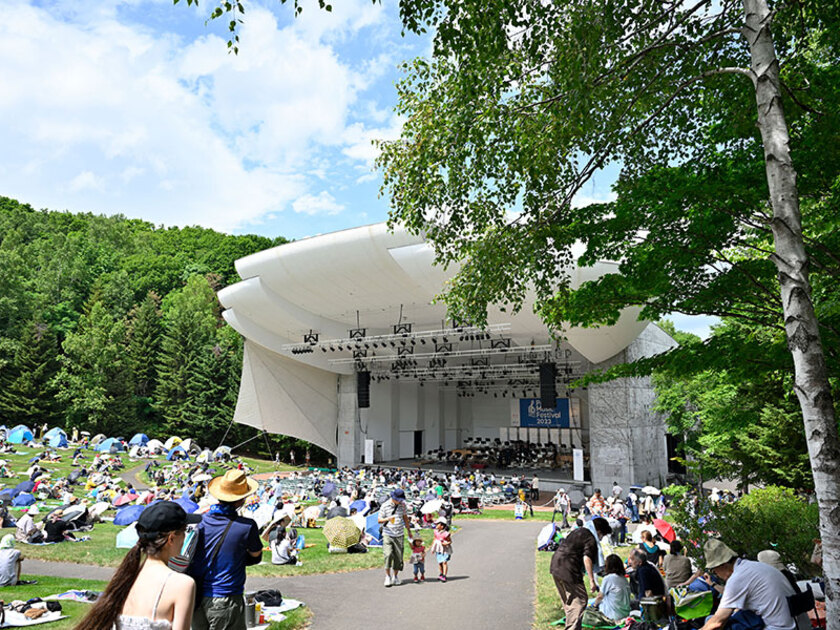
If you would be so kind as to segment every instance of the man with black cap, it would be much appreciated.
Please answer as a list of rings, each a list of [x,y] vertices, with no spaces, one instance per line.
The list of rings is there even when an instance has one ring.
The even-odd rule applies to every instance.
[[[242,470],[233,469],[209,482],[208,490],[219,502],[211,507],[199,526],[199,537],[195,554],[189,572],[201,586],[197,596],[199,602],[192,623],[192,630],[246,630],[244,597],[243,597],[247,566],[259,564],[262,557],[262,543],[257,525],[253,519],[239,516],[237,511],[244,503],[245,499],[258,490],[258,482],[247,477]]]
[[[378,522],[383,525],[382,533],[384,562],[386,575],[384,583],[385,587],[396,586],[401,583],[398,574],[403,568],[404,539],[406,529],[411,538],[411,527],[405,503],[405,492],[399,488],[392,492],[389,500],[385,501],[379,512]]]

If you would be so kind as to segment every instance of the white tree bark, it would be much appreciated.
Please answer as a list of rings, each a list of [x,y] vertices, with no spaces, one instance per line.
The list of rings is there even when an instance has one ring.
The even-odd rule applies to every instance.
[[[840,441],[818,324],[811,298],[808,260],[801,231],[801,217],[795,171],[790,154],[788,130],[783,110],[779,68],[770,28],[772,16],[766,0],[743,0],[745,19],[744,35],[749,46],[755,85],[759,127],[764,147],[767,178],[773,215],[772,224],[775,246],[774,262],[779,274],[784,320],[788,343],[794,362],[796,392],[802,411],[820,516],[820,530],[823,547],[823,567],[826,578],[826,614],[829,630],[840,630]]]

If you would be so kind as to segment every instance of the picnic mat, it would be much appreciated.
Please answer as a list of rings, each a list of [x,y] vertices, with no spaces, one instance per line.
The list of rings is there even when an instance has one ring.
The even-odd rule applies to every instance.
[[[84,590],[71,590],[61,593],[52,595],[42,598],[46,601],[50,600],[67,601],[72,601],[84,603],[94,603],[101,594],[100,592]]]
[[[37,625],[51,622],[68,617],[64,615],[60,611],[49,612],[42,615],[36,619],[28,619],[23,613],[7,610],[5,614],[6,620],[0,627],[19,627]]]

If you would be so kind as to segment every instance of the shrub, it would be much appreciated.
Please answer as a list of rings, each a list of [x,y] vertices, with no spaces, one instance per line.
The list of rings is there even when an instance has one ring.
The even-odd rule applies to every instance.
[[[683,487],[672,486],[665,491],[673,500],[669,515],[677,534],[686,544],[687,553],[696,560],[700,566],[705,566],[701,547],[710,536],[719,537],[738,554],[753,559],[764,549],[776,549],[784,563],[793,564],[805,575],[817,574],[817,568],[809,563],[815,540],[819,537],[818,528],[819,520],[818,507],[795,495],[792,489],[773,486],[754,490],[736,502],[714,504],[706,497],[695,497]]]

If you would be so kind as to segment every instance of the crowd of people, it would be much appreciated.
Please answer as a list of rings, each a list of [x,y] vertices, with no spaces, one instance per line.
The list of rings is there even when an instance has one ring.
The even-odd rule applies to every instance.
[[[550,570],[565,611],[565,627],[569,630],[580,630],[585,612],[590,611],[596,621],[621,625],[634,615],[655,623],[666,623],[675,612],[678,598],[707,596],[711,615],[695,622],[693,627],[708,630],[730,629],[735,630],[806,630],[812,627],[806,611],[813,607],[813,595],[802,591],[791,571],[782,563],[778,552],[770,549],[760,552],[755,560],[742,558],[722,541],[713,537],[704,544],[702,566],[697,566],[685,553],[685,546],[664,523],[660,532],[651,522],[664,515],[664,501],[643,501],[637,517],[633,506],[639,498],[634,488],[623,501],[617,484],[610,498],[605,500],[598,489],[582,507],[576,520],[569,524],[571,505],[562,489],[556,496],[554,513],[563,517],[562,528],[570,525],[571,529],[557,546],[551,559]],[[634,544],[625,563],[612,550],[625,523],[615,526],[619,518],[638,523],[634,532]],[[588,599],[583,576],[588,578],[594,598]],[[647,497],[656,496],[655,492],[647,492]]]

